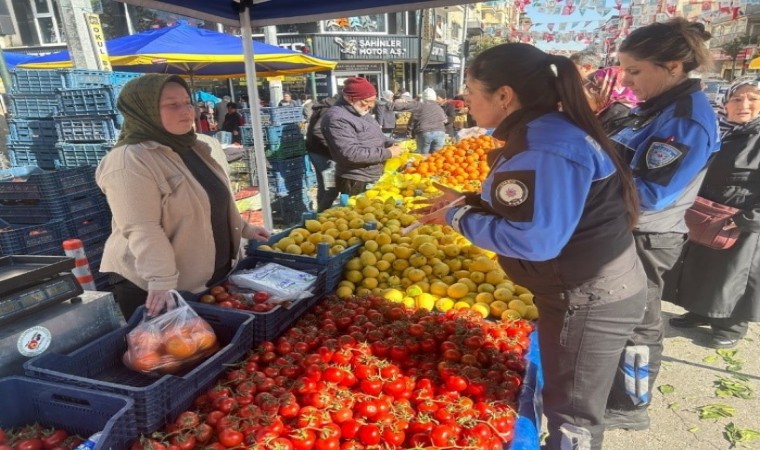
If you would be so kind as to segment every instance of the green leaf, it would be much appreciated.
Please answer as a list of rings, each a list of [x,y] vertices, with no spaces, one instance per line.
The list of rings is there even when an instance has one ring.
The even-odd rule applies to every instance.
[[[734,349],[717,349],[716,352],[719,355],[724,359],[729,358],[733,358],[738,352],[738,350]]]
[[[699,415],[699,419],[703,420],[706,419],[718,419],[724,417],[732,417],[736,411],[734,407],[724,404],[709,404],[697,408]]]
[[[745,382],[749,381],[749,377],[746,376],[741,374],[739,374],[735,373],[731,375],[732,377]]]
[[[698,427],[691,427],[693,428],[689,428],[687,431],[692,433],[696,433],[699,429]]]
[[[732,363],[734,364],[729,364],[726,368],[727,371],[733,372],[737,372],[743,369],[743,368],[742,364],[736,363]]]
[[[669,404],[667,408],[670,409],[676,409],[681,405],[677,402]]]
[[[704,363],[714,363],[718,361],[718,357],[715,355],[711,355],[706,357],[702,360]]]
[[[738,443],[742,443],[749,442],[760,439],[760,431],[752,429],[743,429],[736,427],[734,423],[731,422],[725,426],[723,435],[732,445],[736,445]]]
[[[667,384],[665,385],[660,385],[658,388],[659,392],[663,394],[670,394],[674,392],[675,390],[674,386]]]

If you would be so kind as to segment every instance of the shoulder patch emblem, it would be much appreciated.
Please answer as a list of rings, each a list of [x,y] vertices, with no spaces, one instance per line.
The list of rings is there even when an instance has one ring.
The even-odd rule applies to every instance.
[[[680,150],[673,146],[662,142],[653,142],[647,151],[646,156],[646,165],[648,169],[657,169],[668,165],[677,160],[682,154]]]
[[[509,179],[504,181],[503,181],[497,186],[496,191],[498,200],[504,204],[511,207],[518,206],[525,202],[529,195],[528,187],[521,181],[514,179]]]

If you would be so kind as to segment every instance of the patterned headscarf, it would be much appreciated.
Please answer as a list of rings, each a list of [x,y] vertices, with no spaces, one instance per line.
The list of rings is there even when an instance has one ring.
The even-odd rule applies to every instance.
[[[733,95],[741,88],[747,86],[751,86],[756,88],[760,88],[760,79],[755,79],[753,80],[747,80],[737,81],[730,85],[723,99],[723,108],[718,112],[720,133],[722,138],[736,129],[738,129],[748,124],[745,123],[738,123],[729,121],[725,110],[725,106]],[[760,116],[752,121],[760,120]]]
[[[634,93],[629,88],[622,86],[622,78],[620,66],[612,66],[597,70],[590,78],[588,88],[597,105],[597,109],[601,111],[613,103],[621,103],[631,107],[635,106],[639,101]]]

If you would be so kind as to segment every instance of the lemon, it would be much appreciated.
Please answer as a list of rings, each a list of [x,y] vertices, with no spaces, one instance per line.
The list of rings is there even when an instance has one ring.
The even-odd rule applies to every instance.
[[[475,301],[483,303],[490,304],[495,301],[494,300],[492,293],[483,292],[482,293],[478,293],[475,298]]]
[[[295,244],[295,240],[294,239],[289,237],[285,237],[280,240],[275,246],[281,250],[286,251],[287,248],[291,245]]]
[[[344,299],[350,297],[353,293],[353,289],[347,286],[341,286],[336,290],[336,294],[338,298]]]
[[[294,244],[289,245],[283,250],[287,253],[298,255],[300,255],[302,252],[300,245],[294,243]]]
[[[377,267],[371,266],[367,266],[362,269],[362,273],[364,277],[369,278],[377,278],[380,273],[380,272]]]
[[[378,280],[375,278],[363,278],[365,279],[361,280],[361,285],[366,288],[369,289],[373,289],[377,287],[378,285]]]
[[[447,294],[448,285],[441,281],[434,281],[430,286],[430,293],[437,296],[442,297],[446,296]]]
[[[321,229],[322,224],[317,220],[313,220],[311,218],[310,220],[306,220],[304,224],[305,228],[310,232],[314,233],[315,232],[319,232]]]
[[[477,291],[480,293],[494,293],[495,289],[495,288],[492,284],[488,283],[483,283],[478,285],[478,287]]]
[[[408,296],[403,298],[402,302],[404,305],[405,306],[409,308],[414,308],[416,305],[416,300],[413,298]]]
[[[355,270],[350,270],[345,273],[345,279],[355,284],[361,282],[364,277],[361,271]]]
[[[509,307],[505,302],[501,301],[493,301],[489,306],[491,315],[498,318],[501,318],[503,314]]]
[[[470,304],[468,303],[463,301],[459,301],[459,302],[454,303],[453,308],[456,309],[465,309],[470,308]]]
[[[501,317],[502,320],[509,321],[520,319],[522,318],[518,312],[514,310],[510,309],[506,309],[508,310],[504,311]]]
[[[373,252],[369,251],[363,251],[360,255],[360,260],[362,265],[366,267],[367,266],[374,266],[377,262],[377,258],[375,254]]]
[[[476,303],[470,307],[471,309],[479,314],[484,318],[488,317],[490,313],[490,310],[488,306],[481,303]]]
[[[314,254],[316,250],[316,246],[312,243],[308,241],[305,241],[300,244],[301,252],[302,254],[307,255],[314,255]]]
[[[445,297],[438,299],[435,303],[435,308],[441,312],[445,312],[451,309],[455,304],[454,300],[451,299],[446,297]]]
[[[470,271],[469,279],[473,282],[477,284],[483,283],[485,280],[485,273],[477,271],[472,271],[471,273]]]
[[[394,288],[389,288],[391,289],[388,289],[383,293],[383,297],[388,300],[397,303],[402,301],[404,297],[404,293]]]
[[[378,250],[379,248],[379,243],[374,240],[369,240],[364,242],[364,249],[368,251],[374,252]]]
[[[447,288],[447,296],[453,299],[460,299],[464,297],[469,291],[469,287],[463,283],[459,282],[451,285]]]
[[[539,318],[539,312],[536,306],[534,305],[527,305],[525,313],[523,317],[527,320],[535,320]]]
[[[528,294],[531,292],[526,288],[522,286],[518,285],[514,285],[514,291],[515,295]]]
[[[495,286],[502,282],[505,277],[504,271],[496,269],[498,270],[492,270],[487,272],[485,277],[485,281],[490,284]]]
[[[534,303],[534,295],[531,293],[525,293],[518,295],[518,298],[526,305],[533,305]]]
[[[497,288],[493,293],[495,299],[498,300],[507,302],[513,298],[513,294],[512,291],[506,288]]]
[[[416,299],[416,307],[431,311],[435,305],[436,297],[430,294],[426,293],[421,293],[423,294],[418,295]]]
[[[527,309],[527,305],[520,300],[518,299],[512,299],[508,304],[509,309],[513,310],[517,312],[522,316],[526,315]]]
[[[424,290],[418,285],[414,284],[409,286],[406,290],[407,295],[412,297],[416,297],[424,293]]]

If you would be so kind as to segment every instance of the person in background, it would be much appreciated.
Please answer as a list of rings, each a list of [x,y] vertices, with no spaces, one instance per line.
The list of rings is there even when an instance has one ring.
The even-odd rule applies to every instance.
[[[721,122],[722,140],[721,149],[711,163],[699,192],[700,197],[741,210],[733,218],[733,225],[741,231],[735,244],[728,249],[717,250],[691,242],[687,242],[683,255],[683,264],[676,303],[687,309],[687,313],[669,320],[673,327],[685,328],[709,325],[712,330],[710,346],[714,348],[733,348],[747,332],[749,322],[760,322],[760,271],[756,270],[760,263],[760,182],[760,121],[760,80],[734,82],[729,88],[724,99],[725,118]]]
[[[300,106],[300,104],[297,100],[293,99],[290,93],[288,92],[287,92],[283,94],[283,98],[278,104],[278,106],[283,107],[291,107]]]
[[[631,173],[603,131],[586,100],[576,68],[567,57],[546,54],[532,45],[516,43],[494,46],[480,53],[468,66],[466,102],[480,127],[496,127],[493,136],[506,142],[506,146],[489,152],[490,171],[479,194],[463,194],[443,186],[443,195],[435,200],[427,216],[420,217],[420,222],[449,225],[475,245],[497,253],[499,264],[514,282],[530,289],[540,313],[538,339],[544,376],[543,411],[549,425],[545,449],[602,449],[605,407],[624,345],[643,315],[646,297],[646,278],[636,253],[631,230],[638,216],[636,192]],[[454,207],[443,206],[460,198]]]
[[[590,82],[587,86],[587,92],[591,100],[591,107],[596,113],[605,129],[608,133],[616,129],[620,120],[625,118],[638,102],[636,95],[628,88],[622,85],[623,76],[619,66],[613,66],[598,70],[589,77]]]
[[[687,236],[684,213],[694,202],[711,157],[720,147],[717,118],[706,96],[700,89],[700,81],[687,78],[690,71],[710,65],[710,53],[704,42],[711,37],[702,24],[675,19],[665,23],[656,23],[636,29],[622,42],[618,52],[622,74],[622,86],[630,89],[642,103],[638,104],[610,135],[633,172],[641,204],[641,214],[634,235],[638,253],[648,277],[647,308],[644,318],[632,335],[621,358],[619,371],[611,392],[605,421],[608,429],[645,430],[651,425],[647,409],[652,399],[652,391],[661,363],[663,340],[663,326],[661,316],[661,298],[672,299],[677,281],[677,263]]]
[[[308,124],[306,135],[306,148],[315,171],[317,183],[317,213],[330,208],[338,197],[338,192],[335,179],[335,163],[332,159],[329,147],[324,135],[321,125],[326,111],[338,101],[337,96],[327,98],[314,104],[313,111]]]
[[[228,95],[224,95],[219,103],[216,104],[214,109],[215,113],[215,120],[218,125],[223,123],[226,115],[228,111],[227,110],[227,104],[231,101],[231,97]]]
[[[591,50],[584,50],[573,54],[569,58],[575,65],[585,85],[588,80],[590,75],[596,72],[601,67],[601,59],[595,51]]]
[[[222,124],[222,131],[226,131],[232,133],[232,142],[240,144],[241,142],[241,135],[240,128],[244,123],[244,118],[238,111],[238,105],[234,102],[229,102],[227,105],[227,113]]]
[[[448,101],[446,93],[444,89],[435,90],[437,98],[436,100],[443,110],[447,120],[445,124],[445,131],[447,135],[452,137],[455,136],[454,127],[454,123],[458,114],[457,109],[452,101]]]
[[[302,94],[300,100],[301,100],[302,108],[303,113],[305,122],[309,122],[313,112],[314,101],[312,100],[311,96],[306,94]]]
[[[422,94],[422,101],[413,109],[412,116],[409,121],[412,132],[417,144],[417,152],[424,155],[436,151],[445,145],[446,135],[446,126],[447,118],[442,107],[438,104],[436,91],[431,88],[426,88]]]
[[[95,176],[98,185],[105,195],[113,215],[112,232],[106,242],[100,271],[113,273],[115,298],[125,317],[129,317],[140,304],[145,304],[148,315],[155,316],[165,308],[170,309],[175,303],[169,291],[173,289],[199,293],[226,278],[236,264],[241,251],[241,238],[263,240],[269,238],[269,231],[245,222],[238,213],[226,174],[212,157],[210,147],[197,137],[194,131],[194,108],[187,83],[177,75],[147,74],[126,83],[117,100],[117,107],[124,117],[119,140],[98,165]]]
[[[200,133],[207,133],[211,131],[211,126],[209,120],[209,115],[206,108],[205,102],[199,102],[197,107],[196,124],[196,131]]]
[[[386,89],[377,101],[374,111],[375,117],[386,137],[391,139],[396,126],[396,111],[407,111],[416,107],[415,103],[410,101],[394,100],[392,91]]]
[[[336,184],[339,192],[351,196],[364,192],[368,184],[377,181],[382,174],[385,161],[401,154],[402,150],[395,142],[386,138],[377,122],[370,114],[375,105],[377,94],[375,87],[363,77],[351,77],[344,81],[342,96],[333,107],[328,109],[321,124],[321,128],[333,159],[336,164]]]

